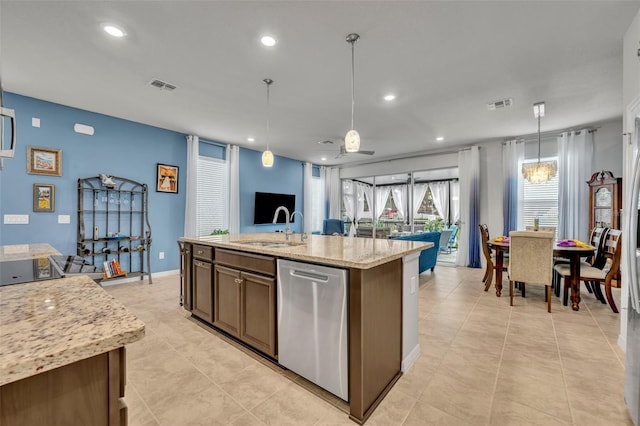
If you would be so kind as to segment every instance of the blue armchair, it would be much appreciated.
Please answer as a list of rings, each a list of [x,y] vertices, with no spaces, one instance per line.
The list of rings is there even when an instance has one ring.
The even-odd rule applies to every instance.
[[[340,219],[325,219],[323,222],[323,228],[322,235],[332,235],[335,233],[340,235],[344,235],[345,227],[344,221]]]
[[[428,269],[434,270],[436,263],[440,245],[441,232],[437,231],[432,232],[426,232],[418,234],[398,237],[397,240],[403,240],[427,242],[431,242],[435,245],[430,248],[422,250],[419,257],[419,273],[423,273]]]

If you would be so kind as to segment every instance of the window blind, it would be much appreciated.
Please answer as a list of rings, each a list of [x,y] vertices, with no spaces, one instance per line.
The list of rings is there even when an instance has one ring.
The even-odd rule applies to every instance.
[[[216,229],[228,229],[228,168],[227,164],[224,160],[208,157],[200,156],[198,160],[197,199],[197,230],[199,236],[209,235]]]
[[[558,205],[559,187],[558,174],[549,181],[544,183],[530,183],[519,174],[519,193],[518,229],[525,229],[526,226],[533,226],[536,216],[539,220],[539,226],[553,226],[558,227]],[[526,163],[537,162],[537,160],[522,161],[517,170],[521,170],[522,163]],[[541,161],[546,161],[557,160],[557,156],[553,158],[541,159]]]

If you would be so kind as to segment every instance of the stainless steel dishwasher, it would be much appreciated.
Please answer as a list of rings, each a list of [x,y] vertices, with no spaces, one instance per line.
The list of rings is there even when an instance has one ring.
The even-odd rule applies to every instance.
[[[278,304],[278,362],[285,367],[346,401],[348,396],[347,281],[347,270],[287,260],[278,260],[277,300]]]

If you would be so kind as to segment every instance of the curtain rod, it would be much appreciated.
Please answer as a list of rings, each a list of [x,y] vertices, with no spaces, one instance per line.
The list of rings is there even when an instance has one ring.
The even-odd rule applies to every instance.
[[[579,134],[583,131],[590,133],[595,133],[601,126],[591,127],[579,129],[571,128],[545,132],[541,132],[541,137],[557,136],[556,137],[562,136],[563,133],[568,132],[575,132]],[[522,143],[526,142],[537,141],[537,133],[525,135],[509,138],[501,143],[503,145],[512,140],[516,140],[516,143]]]
[[[228,144],[224,144],[222,143],[209,140],[198,137],[198,142],[216,146],[224,148],[226,148]],[[197,136],[195,135],[189,135],[185,137],[187,138],[190,136]]]

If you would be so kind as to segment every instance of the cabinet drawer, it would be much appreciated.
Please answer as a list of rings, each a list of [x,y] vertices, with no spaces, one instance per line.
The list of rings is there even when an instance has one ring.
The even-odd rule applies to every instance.
[[[216,249],[216,263],[234,267],[244,270],[251,271],[273,276],[275,275],[276,265],[274,257],[234,251],[222,249]]]
[[[212,261],[214,257],[213,255],[214,251],[213,252],[213,247],[194,244],[192,253],[194,258],[207,261]]]

